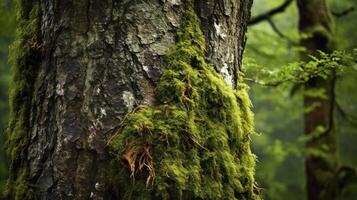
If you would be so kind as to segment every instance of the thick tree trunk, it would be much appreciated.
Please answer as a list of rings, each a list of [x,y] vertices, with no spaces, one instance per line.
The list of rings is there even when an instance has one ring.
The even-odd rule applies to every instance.
[[[164,55],[177,42],[177,33],[181,28],[187,3],[183,0],[152,0],[148,1],[130,0],[116,1],[100,0],[42,0],[20,1],[19,28],[27,32],[18,35],[18,48],[22,48],[25,53],[14,56],[15,73],[13,84],[20,88],[13,87],[9,146],[12,162],[8,194],[10,198],[73,199],[107,199],[114,198],[111,193],[109,166],[111,158],[108,152],[107,144],[117,126],[139,105],[155,106],[159,103],[154,94],[156,86],[160,78],[160,73],[164,68]],[[250,14],[251,0],[209,0],[207,1],[195,1],[194,8],[201,21],[201,28],[204,34],[206,43],[206,59],[224,78],[227,84],[236,88],[245,42],[246,24]],[[27,26],[32,26],[33,32],[26,31]],[[18,85],[23,82],[28,85],[22,87]]]
[[[327,79],[318,78],[314,78],[304,85],[306,93],[304,98],[305,106],[305,134],[311,138],[307,143],[308,154],[305,162],[307,183],[307,192],[309,200],[325,199],[335,199],[336,196],[333,185],[334,174],[337,166],[336,147],[336,137],[334,131],[333,116],[334,94],[334,76]],[[333,50],[333,22],[327,4],[326,0],[298,0],[298,5],[300,16],[299,28],[300,32],[307,35],[307,39],[302,39],[301,44],[305,47],[310,55],[319,56],[319,50],[330,54]],[[325,97],[317,96],[311,96],[311,91],[316,90],[325,90]],[[302,58],[308,60],[307,53]]]

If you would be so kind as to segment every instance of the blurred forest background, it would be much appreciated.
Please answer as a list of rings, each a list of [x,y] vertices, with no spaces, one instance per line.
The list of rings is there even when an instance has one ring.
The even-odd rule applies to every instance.
[[[250,96],[253,102],[255,117],[256,129],[259,135],[253,138],[253,150],[258,156],[256,179],[263,189],[264,199],[271,199],[276,200],[280,199],[299,200],[306,199],[304,159],[304,121],[303,117],[304,113],[303,96],[302,91],[296,91],[293,84],[276,87],[262,86],[255,83],[251,84]],[[248,27],[248,37],[244,60],[247,76],[254,76],[254,65],[260,65],[268,71],[274,71],[287,64],[300,61],[300,52],[304,50],[299,44],[300,38],[298,28],[299,13],[295,2],[291,2],[284,12],[275,15],[271,18],[272,24],[266,21]],[[346,113],[335,111],[335,125],[338,143],[337,149],[340,166],[347,166],[357,169],[357,93],[357,72],[353,70],[345,70],[338,78],[336,84],[336,100],[340,108]],[[356,32],[357,18],[357,0],[328,0],[328,5],[332,12],[339,13],[355,8],[356,9],[341,17],[335,17],[336,45],[338,50],[351,51],[357,47],[357,36]],[[264,0],[255,0],[253,5],[252,16],[256,16],[280,5],[285,1],[281,0],[268,1]],[[357,185],[349,185],[343,192],[341,199],[357,199]]]
[[[1,0],[0,3],[0,148],[0,191],[3,191],[6,183],[7,175],[7,170],[8,166],[5,157],[5,152],[4,148],[5,139],[4,139],[8,116],[8,88],[10,80],[10,67],[8,61],[9,46],[13,40],[15,36],[15,15],[14,8],[13,4],[11,0]]]
[[[254,83],[250,83],[251,88],[250,94],[254,107],[256,129],[259,134],[253,138],[253,151],[257,154],[258,158],[256,177],[259,185],[263,190],[264,199],[270,199],[277,200],[281,199],[298,200],[306,199],[304,163],[304,125],[303,121],[304,109],[302,91],[296,89],[293,84],[287,84],[277,87],[264,86]],[[248,27],[248,38],[245,53],[244,63],[247,78],[254,75],[257,66],[262,66],[268,71],[273,72],[283,66],[300,60],[300,54],[303,49],[299,44],[300,38],[298,28],[298,13],[296,3],[292,2],[285,11],[276,15],[270,21],[264,21]],[[339,112],[335,112],[335,120],[338,139],[338,157],[340,166],[348,166],[357,170],[357,102],[357,70],[345,70],[338,78],[336,88],[336,98]],[[11,0],[0,0],[0,131],[0,146],[4,147],[4,132],[6,128],[8,108],[8,85],[10,78],[10,67],[7,61],[8,47],[14,38],[15,17],[13,5]],[[357,47],[357,36],[356,32],[357,18],[357,0],[328,0],[330,9],[334,12],[339,13],[354,7],[355,11],[348,12],[348,14],[338,17],[334,17],[337,49],[347,51],[351,51]],[[254,0],[252,16],[256,16],[282,4],[283,0]],[[0,151],[0,190],[2,191],[6,182],[7,165],[3,147]],[[343,190],[342,199],[354,199],[357,195],[357,185],[352,184]]]

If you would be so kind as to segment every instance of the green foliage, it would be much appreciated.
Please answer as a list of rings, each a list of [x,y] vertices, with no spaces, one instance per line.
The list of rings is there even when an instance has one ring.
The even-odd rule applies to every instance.
[[[34,78],[35,78],[39,60],[39,48],[40,44],[39,31],[39,25],[38,21],[39,17],[39,8],[38,1],[32,1],[20,0],[17,2],[17,20],[16,39],[10,48],[10,55],[9,59],[12,66],[12,77],[9,94],[10,108],[9,124],[7,138],[7,151],[10,162],[10,167],[8,187],[6,192],[9,198],[14,199],[33,199],[32,189],[26,182],[28,171],[26,163],[26,151],[28,143],[28,132],[30,113],[30,108],[32,96]]]
[[[113,184],[119,191],[120,198],[125,199],[260,199],[253,191],[255,157],[250,150],[250,135],[254,133],[253,124],[253,116],[250,110],[250,102],[246,92],[247,88],[240,79],[237,91],[225,84],[223,78],[204,60],[205,44],[198,19],[191,5],[185,14],[185,19],[182,31],[178,33],[178,43],[166,53],[166,69],[162,71],[162,75],[158,84],[156,94],[161,104],[154,107],[138,107],[135,112],[129,115],[122,130],[114,136],[109,144],[116,158],[113,162],[113,173],[116,177]]]
[[[339,72],[349,68],[355,69],[355,65],[357,61],[357,48],[352,53],[348,53],[339,51],[334,51],[333,53],[329,54],[322,52],[318,52],[320,53],[319,58],[310,55],[311,61],[305,62],[290,63],[287,65],[275,70],[269,70],[265,69],[261,66],[254,64],[247,64],[250,71],[249,74],[254,74],[255,77],[253,79],[249,78],[247,79],[262,85],[271,86],[277,86],[281,84],[300,84],[305,83],[313,78],[321,78],[326,79],[330,77],[333,73]],[[313,91],[313,93],[323,95],[320,91]]]

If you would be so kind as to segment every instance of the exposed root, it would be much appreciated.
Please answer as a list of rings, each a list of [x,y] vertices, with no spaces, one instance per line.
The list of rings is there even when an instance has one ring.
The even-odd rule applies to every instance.
[[[125,151],[123,158],[128,162],[130,168],[132,181],[134,182],[136,173],[142,173],[145,168],[148,172],[148,176],[146,182],[147,187],[151,182],[152,184],[155,177],[155,173],[153,165],[150,146],[147,144],[143,145],[139,145],[135,142],[133,141],[126,144]]]

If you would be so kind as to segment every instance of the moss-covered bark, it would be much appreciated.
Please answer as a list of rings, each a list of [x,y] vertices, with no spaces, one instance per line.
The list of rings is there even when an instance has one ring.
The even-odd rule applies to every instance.
[[[117,160],[113,165],[113,174],[117,177],[112,184],[119,190],[119,199],[258,199],[257,195],[253,193],[255,156],[251,153],[249,136],[254,132],[253,125],[253,116],[250,110],[250,101],[247,95],[246,86],[239,79],[237,91],[225,83],[223,78],[205,60],[205,42],[200,27],[200,23],[192,7],[188,6],[185,15],[182,29],[178,34],[178,43],[166,53],[166,67],[162,74],[156,90],[156,96],[161,104],[154,107],[140,107],[133,113],[129,115],[122,130],[111,140],[110,145]]]
[[[13,53],[14,79],[11,102],[13,106],[9,131],[9,150],[13,161],[9,186],[9,198],[30,199],[37,197],[43,199],[114,199],[135,193],[129,192],[142,183],[143,196],[148,197],[159,196],[164,199],[168,195],[185,198],[255,198],[253,191],[253,175],[254,157],[249,150],[249,135],[252,131],[252,117],[244,84],[237,79],[244,47],[245,34],[251,1],[221,0],[196,1],[188,6],[187,1],[137,0],[112,1],[108,0],[55,0],[51,1],[20,1],[19,29],[33,28],[19,34]],[[129,149],[125,157],[129,160],[140,155],[140,168],[149,170],[140,180],[131,185],[130,171],[125,164],[118,165],[117,172],[108,171],[110,160],[117,160],[110,156],[107,145],[120,124],[127,124],[118,136],[138,139],[127,145],[115,139],[116,153]],[[133,129],[153,132],[152,137],[139,137],[133,133]],[[146,180],[151,188],[160,183],[160,192],[153,194],[146,186]],[[155,154],[155,150],[169,149],[170,154]],[[165,161],[166,171],[157,167],[159,160]],[[207,191],[203,189],[204,183],[212,183]],[[158,146],[153,146],[149,140],[158,140]],[[124,187],[110,187],[117,184]],[[162,136],[157,131],[166,132]],[[166,172],[175,179],[168,178]],[[166,184],[174,186],[170,190]],[[117,196],[112,193],[118,189]]]
[[[10,199],[33,199],[34,195],[32,189],[27,182],[28,169],[27,162],[27,152],[30,138],[28,132],[30,124],[30,117],[34,82],[40,61],[39,47],[41,44],[41,40],[39,32],[39,3],[35,0],[31,1],[23,0],[16,1],[17,7],[17,19],[16,40],[10,48],[10,62],[12,66],[12,73],[13,75],[9,93],[10,97],[10,107],[9,126],[7,132],[7,151],[10,162],[10,175],[6,192],[6,196]]]

